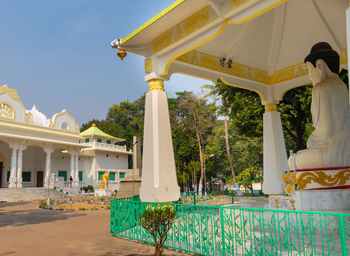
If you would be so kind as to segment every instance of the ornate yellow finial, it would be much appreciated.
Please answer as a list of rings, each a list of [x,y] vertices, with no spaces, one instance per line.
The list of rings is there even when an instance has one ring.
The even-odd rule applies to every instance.
[[[120,48],[118,53],[117,54],[120,58],[122,60],[126,57],[127,53],[122,49]]]
[[[90,126],[92,127],[96,127],[96,124],[94,123]]]

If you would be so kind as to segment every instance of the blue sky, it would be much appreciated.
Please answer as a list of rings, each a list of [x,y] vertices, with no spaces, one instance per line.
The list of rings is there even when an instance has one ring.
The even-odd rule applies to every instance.
[[[65,109],[72,114],[80,125],[93,118],[104,119],[110,105],[126,100],[133,101],[145,93],[148,85],[144,82],[143,57],[130,54],[121,62],[116,55],[116,51],[110,47],[110,42],[117,37],[122,38],[144,23],[173,2],[173,0],[131,0],[127,1],[113,0],[0,0],[0,85],[7,84],[18,91],[20,97],[26,108],[30,109],[34,103],[49,119],[55,113]],[[199,93],[201,85],[209,83],[207,81],[182,75],[174,75],[166,85],[166,91],[170,97],[174,97],[176,91],[191,90]]]

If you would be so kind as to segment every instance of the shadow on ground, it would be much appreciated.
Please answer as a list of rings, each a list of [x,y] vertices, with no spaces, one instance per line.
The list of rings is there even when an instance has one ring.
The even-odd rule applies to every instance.
[[[25,201],[15,202],[11,202],[1,201],[0,204],[0,208],[10,207],[24,205],[31,203],[31,201]]]
[[[0,213],[0,227],[13,226],[21,226],[31,224],[36,224],[45,223],[58,220],[65,220],[69,218],[83,216],[87,215],[82,213],[66,212],[51,211],[39,209],[35,209],[33,210],[29,210],[9,212]]]

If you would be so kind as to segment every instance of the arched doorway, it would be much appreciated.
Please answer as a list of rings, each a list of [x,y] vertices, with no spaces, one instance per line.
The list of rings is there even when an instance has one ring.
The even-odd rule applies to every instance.
[[[7,187],[8,177],[9,179],[9,173],[7,173],[7,159],[10,159],[11,155],[11,151],[7,143],[0,141],[0,188],[4,188]]]

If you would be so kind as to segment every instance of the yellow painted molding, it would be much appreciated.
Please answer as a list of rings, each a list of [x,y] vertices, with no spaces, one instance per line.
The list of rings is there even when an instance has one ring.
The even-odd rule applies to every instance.
[[[65,146],[69,147],[69,145],[84,148],[89,147],[85,145],[80,143],[76,143],[72,142],[62,141],[51,139],[40,138],[36,137],[24,136],[10,134],[6,134],[0,133],[0,137],[8,137],[9,141],[13,138],[25,140],[28,140],[29,142],[27,146],[26,144],[27,147],[32,146],[37,146],[43,148],[42,143],[40,142],[50,143],[54,143],[62,145],[67,145]],[[0,139],[0,141],[6,142],[4,141]],[[37,143],[32,143],[32,142],[36,142]]]
[[[329,170],[319,171],[321,170],[310,171],[296,172],[290,171],[282,174],[282,177],[285,183],[284,190],[286,194],[290,195],[292,191],[297,190],[302,190],[306,189],[315,188],[319,187],[322,188],[337,186],[345,185],[349,184],[350,180],[350,169],[341,169],[339,170]]]
[[[1,86],[0,89],[0,95],[5,93],[5,92],[12,98],[17,101],[20,101],[17,91],[14,89],[9,88],[8,85],[4,84],[6,85]]]
[[[306,188],[307,184],[316,183],[323,186],[328,186],[345,185],[350,179],[350,169],[345,169],[347,170],[342,170],[333,174],[327,175],[325,171],[318,171],[302,172],[298,177],[298,185],[297,189],[299,190],[304,189]]]
[[[58,113],[53,116],[53,122],[50,123],[50,125],[53,129],[55,127],[56,123],[56,121],[59,116],[66,115],[72,119],[74,123],[74,127],[76,123],[76,122],[74,118],[65,110],[61,111],[63,112]],[[78,132],[80,131],[75,131]]]
[[[27,118],[26,111],[24,105],[19,98],[17,91],[14,89],[9,88],[7,84],[0,86],[0,95],[7,93],[7,94],[21,105],[24,113],[24,118],[25,122],[29,122]]]
[[[0,102],[0,119],[11,120],[15,120],[16,118],[16,113],[14,107],[8,102]]]
[[[147,58],[145,61],[145,66],[144,68],[146,73],[148,73],[152,71],[153,66],[153,62],[152,58]]]
[[[181,56],[206,43],[214,39],[220,35],[221,34],[222,34],[228,24],[228,20],[224,20],[218,29],[215,33],[209,36],[203,40],[174,55],[168,60],[164,68],[163,74],[162,72],[160,75],[161,76],[166,76],[168,73],[171,63]]]
[[[268,85],[272,85],[291,80],[295,78],[302,77],[307,75],[307,71],[305,63],[300,63],[277,70],[273,74],[269,76],[267,71],[262,70],[252,67],[235,62],[232,63],[232,68],[222,67],[220,64],[220,57],[209,54],[195,50],[192,50],[177,58],[176,61],[178,61],[197,66],[214,71],[258,82]],[[345,64],[347,60],[341,56],[341,64]],[[346,54],[347,49],[345,47],[341,52]]]
[[[210,18],[210,6],[205,6],[205,7],[196,12],[169,29],[152,40],[152,46],[153,54],[158,52],[166,48],[180,40],[185,38],[195,32],[207,25],[212,21]]]
[[[277,110],[277,105],[274,103],[269,103],[265,105],[265,112],[276,112]]]
[[[172,4],[161,12],[145,23],[127,36],[125,38],[121,39],[121,44],[120,46],[124,44],[129,40],[145,29],[147,28],[157,21],[170,12],[183,3],[186,0],[177,0]]]
[[[164,91],[164,85],[163,80],[159,79],[153,79],[149,81],[149,91],[157,90],[162,91]]]
[[[25,129],[47,133],[72,137],[80,139],[83,139],[83,137],[79,136],[77,133],[68,131],[68,130],[57,129],[48,127],[40,127],[36,125],[29,124],[20,122],[16,122],[3,120],[0,120],[0,127],[2,126],[15,127],[13,128]]]

